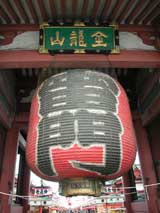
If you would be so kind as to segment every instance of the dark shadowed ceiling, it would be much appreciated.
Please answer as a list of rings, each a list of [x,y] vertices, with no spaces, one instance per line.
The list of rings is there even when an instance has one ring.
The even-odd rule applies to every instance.
[[[30,103],[31,99],[36,87],[47,78],[51,76],[52,75],[57,74],[61,72],[64,72],[64,69],[60,68],[56,69],[49,68],[47,69],[43,68],[45,69],[15,69],[11,71],[15,74],[16,80],[16,87],[17,107],[17,111],[22,112],[20,111],[24,111],[28,112],[30,108]],[[119,81],[126,91],[127,94],[129,98],[130,104],[132,109],[134,109],[137,107],[136,92],[136,84],[137,74],[141,72],[138,71],[144,72],[143,71],[142,69],[122,69],[116,68],[118,69],[112,68],[100,68],[98,69],[93,69],[104,73],[105,73],[111,76]],[[65,71],[67,70],[69,69],[65,69]]]
[[[112,23],[125,24],[142,24],[146,25],[155,24],[160,24],[160,0],[0,0],[0,24],[38,24],[44,22],[56,22],[54,21],[63,22],[81,21],[92,22]]]

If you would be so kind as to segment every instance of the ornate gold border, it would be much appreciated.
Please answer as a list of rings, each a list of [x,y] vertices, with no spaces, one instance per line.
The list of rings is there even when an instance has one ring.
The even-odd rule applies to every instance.
[[[47,27],[51,27],[51,28],[55,26],[51,26],[47,23],[44,23],[40,25],[40,30],[42,29],[43,31],[43,35],[39,36],[41,37],[39,38],[43,40],[43,44],[39,46],[39,53],[47,53],[49,52],[48,49],[45,48],[45,41],[44,28]],[[111,54],[119,54],[120,52],[120,46],[115,44],[115,38],[114,41],[114,47],[111,51]],[[78,23],[76,23],[72,26],[62,26],[64,27],[68,27],[66,28],[73,27],[89,27],[91,26],[87,26],[82,22]],[[85,49],[77,49],[73,51],[75,52],[73,53],[78,54],[76,53],[81,54],[82,54],[86,53]],[[113,31],[118,30],[118,25],[114,24],[115,25],[108,25],[108,27],[111,27],[115,30]],[[98,28],[97,24],[94,28],[96,28],[97,25],[97,29]],[[95,52],[99,53],[98,52],[98,51],[95,50]],[[118,35],[118,40],[119,38],[119,33]]]
[[[40,39],[43,39],[43,44],[39,46],[39,53],[48,53],[48,49],[45,48],[45,40],[44,29],[45,27],[49,27],[49,24],[48,23],[44,23],[40,25],[40,30],[43,30],[43,33],[42,38],[40,35]]]
[[[120,52],[120,46],[115,44],[115,38],[114,41],[114,47],[111,51],[111,54],[119,54]],[[113,24],[108,26],[113,27],[114,31],[119,29],[118,26],[119,25]],[[118,40],[119,38],[119,32],[118,34]],[[114,34],[114,36],[115,36],[115,35]]]

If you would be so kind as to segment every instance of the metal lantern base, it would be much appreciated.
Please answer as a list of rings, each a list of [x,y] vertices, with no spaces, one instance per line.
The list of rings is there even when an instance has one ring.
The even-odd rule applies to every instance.
[[[60,194],[64,196],[72,196],[83,195],[96,196],[100,196],[101,194],[101,190],[103,185],[104,185],[103,181],[99,179],[89,178],[75,178],[71,179],[66,179],[60,182]]]

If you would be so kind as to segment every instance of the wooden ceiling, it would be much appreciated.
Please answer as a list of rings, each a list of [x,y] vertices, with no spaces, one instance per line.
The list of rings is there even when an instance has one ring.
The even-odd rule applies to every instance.
[[[58,22],[63,23],[79,21],[92,22],[110,23],[125,24],[132,24],[145,25],[160,24],[160,0],[0,0],[0,24],[39,24],[43,22]]]

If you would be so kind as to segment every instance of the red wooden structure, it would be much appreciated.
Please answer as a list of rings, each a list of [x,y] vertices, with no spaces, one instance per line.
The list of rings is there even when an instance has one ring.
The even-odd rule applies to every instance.
[[[147,185],[147,199],[143,202],[136,202],[131,194],[126,195],[126,207],[129,213],[141,211],[142,212],[158,213],[160,210],[160,205],[159,188],[156,184],[160,182],[160,146],[159,142],[160,138],[160,76],[160,2],[156,0],[150,1],[140,0],[136,1],[118,0],[102,0],[98,1],[80,0],[73,1],[61,0],[62,1],[49,0],[19,1],[21,0],[9,1],[2,0],[0,3],[0,192],[12,193],[15,162],[17,151],[21,154],[21,158],[18,193],[22,195],[28,195],[29,186],[30,172],[25,161],[25,142],[28,129],[28,121],[31,97],[34,90],[39,82],[52,75],[68,68],[91,68],[108,74],[115,78],[122,84],[128,95],[132,112],[132,116],[137,139],[137,147],[139,154],[144,184]],[[74,54],[60,54],[50,55],[37,53],[39,23],[46,22],[71,23],[76,21],[82,21],[88,23],[107,23],[111,24],[115,23],[119,25],[120,37],[120,54],[114,55]],[[19,205],[14,206],[9,197],[0,194],[0,212],[4,213],[17,212],[27,212],[28,208],[26,200],[19,200]],[[135,184],[128,172],[123,177],[125,186],[131,186]],[[125,192],[130,192],[129,188]]]

